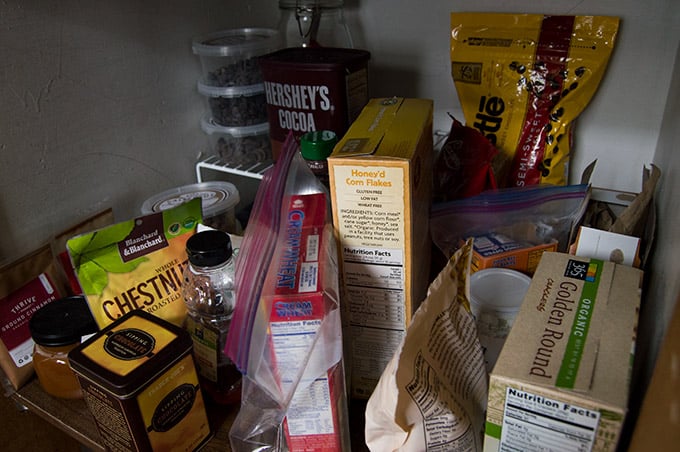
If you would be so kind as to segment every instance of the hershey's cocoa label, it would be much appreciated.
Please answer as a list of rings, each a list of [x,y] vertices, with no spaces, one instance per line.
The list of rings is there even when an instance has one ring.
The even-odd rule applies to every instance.
[[[277,158],[283,143],[291,132],[298,141],[304,133],[319,130],[332,130],[341,137],[368,101],[367,65],[369,52],[351,49],[328,49],[292,48],[282,50],[264,57],[260,61],[263,76],[270,136],[273,156]]]
[[[270,136],[273,140],[283,143],[291,130],[297,140],[305,133],[317,130],[330,130],[344,132],[348,126],[347,101],[342,99],[346,96],[344,86],[333,86],[329,84],[300,84],[265,81],[264,85],[268,108],[268,118],[270,126]]]
[[[332,115],[336,107],[331,99],[330,88],[325,85],[298,85],[270,82],[264,82],[267,103],[274,112],[274,123],[280,131],[290,131],[304,133],[317,130],[316,122],[324,123],[326,119],[324,116]]]

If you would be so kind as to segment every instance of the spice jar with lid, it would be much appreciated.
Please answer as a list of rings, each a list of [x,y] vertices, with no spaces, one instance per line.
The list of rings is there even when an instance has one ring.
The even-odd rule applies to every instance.
[[[329,176],[327,158],[332,152],[335,145],[338,141],[337,135],[333,131],[327,130],[309,132],[303,135],[300,140],[300,151],[308,166],[323,185],[330,190]]]
[[[75,374],[70,367],[68,360],[68,352],[80,345],[83,337],[93,334],[98,331],[98,327],[83,296],[72,296],[56,300],[45,305],[33,314],[29,322],[29,327],[34,344],[33,365],[41,386],[45,392],[56,397],[71,399],[82,398],[82,393],[80,385]]]

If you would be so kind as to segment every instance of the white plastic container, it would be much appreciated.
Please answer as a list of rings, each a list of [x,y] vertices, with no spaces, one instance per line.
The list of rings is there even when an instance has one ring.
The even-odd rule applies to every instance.
[[[210,148],[212,153],[228,164],[247,167],[257,163],[268,161],[272,159],[268,122],[242,127],[226,127],[216,124],[212,118],[204,117],[201,122],[201,128],[208,136],[210,140]]]
[[[263,83],[245,86],[223,87],[211,86],[199,81],[197,86],[199,93],[206,96],[208,108],[215,123],[229,127],[236,127],[260,124],[268,121],[266,98]]]
[[[472,273],[470,280],[470,299],[471,311],[475,318],[480,342],[484,350],[484,356],[487,370],[491,372],[523,301],[531,281],[530,277],[516,270],[504,268],[488,268]]]
[[[202,198],[203,223],[207,226],[233,234],[241,234],[241,227],[235,216],[235,208],[240,199],[238,190],[234,184],[222,181],[210,181],[182,186],[164,191],[149,198],[143,203],[141,210],[143,215],[163,211],[196,198]]]
[[[247,86],[262,83],[262,75],[258,64],[257,57],[274,51],[283,47],[281,35],[278,30],[265,28],[241,28],[220,31],[203,36],[194,39],[192,45],[193,53],[199,56],[203,72],[202,78],[204,83],[211,86]]]

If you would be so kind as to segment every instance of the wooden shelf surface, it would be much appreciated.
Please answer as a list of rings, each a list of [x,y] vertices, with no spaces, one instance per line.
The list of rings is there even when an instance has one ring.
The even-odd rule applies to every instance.
[[[94,420],[84,400],[80,399],[74,400],[60,399],[45,393],[41,387],[37,378],[33,378],[30,382],[17,391],[10,395],[13,400],[47,421],[73,438],[92,451],[106,451]],[[231,451],[229,440],[229,429],[235,418],[238,411],[238,406],[226,406],[208,405],[207,410],[214,434],[211,440],[200,450],[205,452]]]

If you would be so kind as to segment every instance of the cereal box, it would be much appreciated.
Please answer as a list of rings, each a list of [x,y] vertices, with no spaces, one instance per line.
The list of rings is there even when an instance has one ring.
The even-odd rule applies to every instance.
[[[344,286],[343,312],[347,354],[351,363],[351,397],[369,398],[381,374],[404,336],[413,314],[426,294],[429,278],[431,244],[429,232],[429,209],[431,197],[433,151],[432,118],[433,101],[424,99],[386,98],[371,100],[328,158],[334,223],[340,246],[341,276]]]

